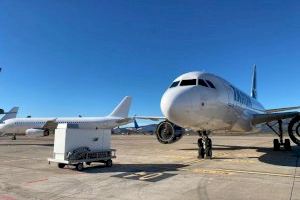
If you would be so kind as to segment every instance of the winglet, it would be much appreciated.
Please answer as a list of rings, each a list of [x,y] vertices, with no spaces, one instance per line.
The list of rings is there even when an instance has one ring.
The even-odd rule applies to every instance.
[[[256,65],[254,65],[253,70],[252,82],[251,95],[252,98],[257,99],[257,76],[256,69]]]
[[[119,117],[124,118],[128,117],[129,110],[131,105],[132,98],[129,96],[124,97],[123,99],[119,104],[113,111],[109,116],[115,117]]]
[[[2,122],[9,119],[16,118],[19,108],[20,107],[13,107],[10,111],[5,113],[5,114],[0,120],[0,122]]]

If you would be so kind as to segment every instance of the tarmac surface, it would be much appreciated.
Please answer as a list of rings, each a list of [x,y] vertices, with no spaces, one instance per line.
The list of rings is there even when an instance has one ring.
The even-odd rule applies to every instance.
[[[164,145],[157,142],[155,136],[120,135],[112,137],[112,147],[117,149],[117,157],[112,168],[107,168],[102,164],[96,164],[86,168],[80,173],[72,166],[59,169],[56,164],[48,164],[47,158],[52,156],[53,146],[53,137],[34,138],[18,137],[15,142],[6,137],[0,138],[0,200],[29,199],[151,199],[157,200],[196,199],[204,200],[211,199],[274,199],[279,200],[300,199],[300,172],[299,167],[300,148],[293,145],[293,151],[289,152],[285,151],[273,152],[272,147],[273,135],[261,136],[213,136],[213,160],[197,160],[197,136],[185,136],[179,142],[169,145]]]

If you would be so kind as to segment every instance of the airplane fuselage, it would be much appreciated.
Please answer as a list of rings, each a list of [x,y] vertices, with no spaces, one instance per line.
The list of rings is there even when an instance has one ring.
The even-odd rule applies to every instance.
[[[170,87],[164,94],[161,100],[161,108],[162,112],[167,119],[175,124],[184,128],[192,129],[196,131],[203,130],[224,130],[236,132],[246,132],[255,130],[255,126],[252,125],[251,121],[253,114],[258,114],[265,113],[264,107],[256,100],[235,87],[227,81],[219,77],[212,74],[199,72],[191,72],[182,75],[175,79]]]
[[[117,126],[123,125],[128,123],[128,121],[125,121],[124,118],[110,117],[83,117],[81,118],[17,118],[11,119],[4,121],[4,123],[0,125],[1,127],[0,129],[2,133],[11,133],[22,134],[26,132],[26,130],[31,129],[42,129],[47,122],[50,121],[54,121],[59,124],[62,123],[67,123],[69,124],[71,128],[90,129],[109,129],[113,128]],[[124,120],[124,123],[122,123],[122,120]]]

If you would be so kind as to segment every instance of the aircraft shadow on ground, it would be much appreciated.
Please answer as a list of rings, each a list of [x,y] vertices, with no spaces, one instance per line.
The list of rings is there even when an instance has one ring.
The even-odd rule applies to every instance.
[[[0,146],[54,146],[54,144],[49,144],[35,143],[28,144],[22,143],[0,143]]]
[[[279,151],[273,151],[273,148],[262,147],[252,146],[242,146],[220,145],[213,145],[213,150],[220,151],[230,151],[252,149],[257,151],[258,152],[264,153],[264,154],[258,157],[245,157],[245,159],[253,159],[257,158],[261,162],[273,165],[284,166],[296,167],[297,165],[298,160],[300,157],[300,147],[296,146],[292,146],[292,151],[287,151],[283,150]],[[220,156],[213,158],[214,159],[220,160],[224,159],[242,159],[239,157],[240,158],[228,157],[218,157]],[[198,151],[198,148],[188,148],[184,149],[180,149],[178,150],[187,151]]]
[[[91,166],[85,168],[84,173],[99,173],[118,172],[127,172],[134,173],[138,172],[153,173],[169,172],[174,171],[172,172],[177,171],[181,168],[187,167],[189,165],[179,164],[115,164],[111,167],[109,168],[104,165],[101,164],[97,165],[99,164]]]

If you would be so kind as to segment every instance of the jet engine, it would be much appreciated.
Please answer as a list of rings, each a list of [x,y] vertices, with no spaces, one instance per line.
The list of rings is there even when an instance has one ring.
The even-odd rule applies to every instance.
[[[300,146],[300,116],[297,116],[293,118],[289,123],[288,128],[288,132],[289,136],[293,142],[299,146]]]
[[[48,130],[38,129],[27,129],[25,132],[26,136],[40,137],[47,136],[49,135],[49,131]]]
[[[157,127],[155,132],[158,140],[161,143],[166,144],[170,144],[175,142],[179,140],[183,135],[185,131],[184,129],[168,121],[164,121],[160,123],[159,123]]]

